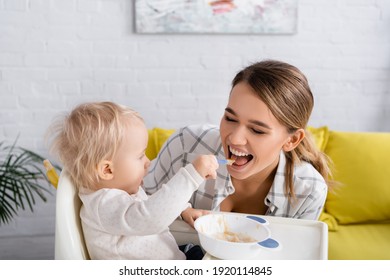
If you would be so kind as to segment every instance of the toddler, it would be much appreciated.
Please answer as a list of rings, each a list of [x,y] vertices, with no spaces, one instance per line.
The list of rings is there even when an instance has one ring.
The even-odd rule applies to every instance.
[[[215,178],[218,164],[214,155],[201,155],[191,164],[186,165],[157,192],[148,197],[140,186],[149,166],[150,162],[145,153],[148,141],[148,132],[140,115],[131,109],[109,102],[80,104],[69,115],[52,125],[51,132],[54,136],[52,148],[58,155],[61,162],[79,191],[79,196],[82,202],[80,214],[86,244],[91,259],[186,259],[186,255],[180,250],[168,227],[187,207],[188,202],[193,193],[206,178]]]

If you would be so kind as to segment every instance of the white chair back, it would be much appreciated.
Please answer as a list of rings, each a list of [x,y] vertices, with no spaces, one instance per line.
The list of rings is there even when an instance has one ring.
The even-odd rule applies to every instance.
[[[64,260],[80,260],[89,259],[88,252],[85,243],[79,213],[81,205],[81,201],[79,198],[77,189],[70,180],[68,173],[64,170],[61,171],[56,194],[56,216],[55,239],[55,259]]]

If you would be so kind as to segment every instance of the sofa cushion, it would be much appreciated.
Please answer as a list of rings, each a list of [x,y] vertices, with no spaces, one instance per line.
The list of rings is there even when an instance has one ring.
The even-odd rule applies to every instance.
[[[390,244],[389,240],[390,232],[390,221],[386,221],[388,223],[375,224],[339,225],[338,232],[329,232],[328,251],[328,258],[332,260],[338,259],[347,260],[360,260],[377,259],[390,260]]]
[[[308,128],[307,126],[307,131],[310,132],[311,135],[317,147],[322,151],[324,151],[328,141],[329,137],[329,130],[327,126],[318,127],[313,127],[309,126]]]
[[[145,152],[147,157],[151,160],[157,157],[158,153],[162,146],[169,137],[175,130],[173,129],[167,129],[155,127],[156,128],[150,129],[148,130],[149,138],[147,148]]]
[[[338,224],[345,224],[384,220],[390,219],[390,166],[389,162],[390,152],[390,133],[372,133],[344,132],[330,131],[328,141],[325,152],[334,161],[334,178],[340,185],[335,187],[334,190],[329,192],[325,206],[325,211],[336,218]]]

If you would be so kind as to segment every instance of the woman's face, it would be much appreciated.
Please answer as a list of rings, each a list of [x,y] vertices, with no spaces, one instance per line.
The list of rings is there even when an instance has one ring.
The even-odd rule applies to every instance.
[[[242,180],[258,176],[262,174],[272,172],[278,165],[280,152],[285,144],[289,141],[290,137],[286,128],[281,124],[276,119],[263,101],[259,98],[251,87],[246,83],[242,82],[233,87],[223,118],[220,124],[220,130],[221,138],[225,154],[227,158],[232,158],[236,160],[234,164],[227,167],[230,174],[235,179]]]

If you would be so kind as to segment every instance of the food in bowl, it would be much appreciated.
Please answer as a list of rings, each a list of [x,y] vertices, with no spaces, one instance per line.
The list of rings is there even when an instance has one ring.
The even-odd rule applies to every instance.
[[[222,215],[218,215],[220,216],[215,216],[218,224],[218,231],[213,234],[214,237],[220,240],[222,240],[232,242],[256,242],[256,239],[249,235],[249,234],[242,232],[234,232],[230,230],[231,226],[227,223],[227,219]]]
[[[216,233],[215,236],[218,239],[227,241],[232,242],[239,242],[243,243],[252,242],[256,242],[256,239],[255,239],[248,235],[241,233],[237,233],[226,231],[222,233]]]
[[[277,248],[280,244],[275,240],[270,237],[270,231],[267,225],[267,221],[256,216],[250,216],[238,214],[229,214],[213,213],[201,217],[196,220],[194,225],[199,237],[200,243],[204,250],[215,257],[222,259],[248,259],[255,258],[259,250]]]

